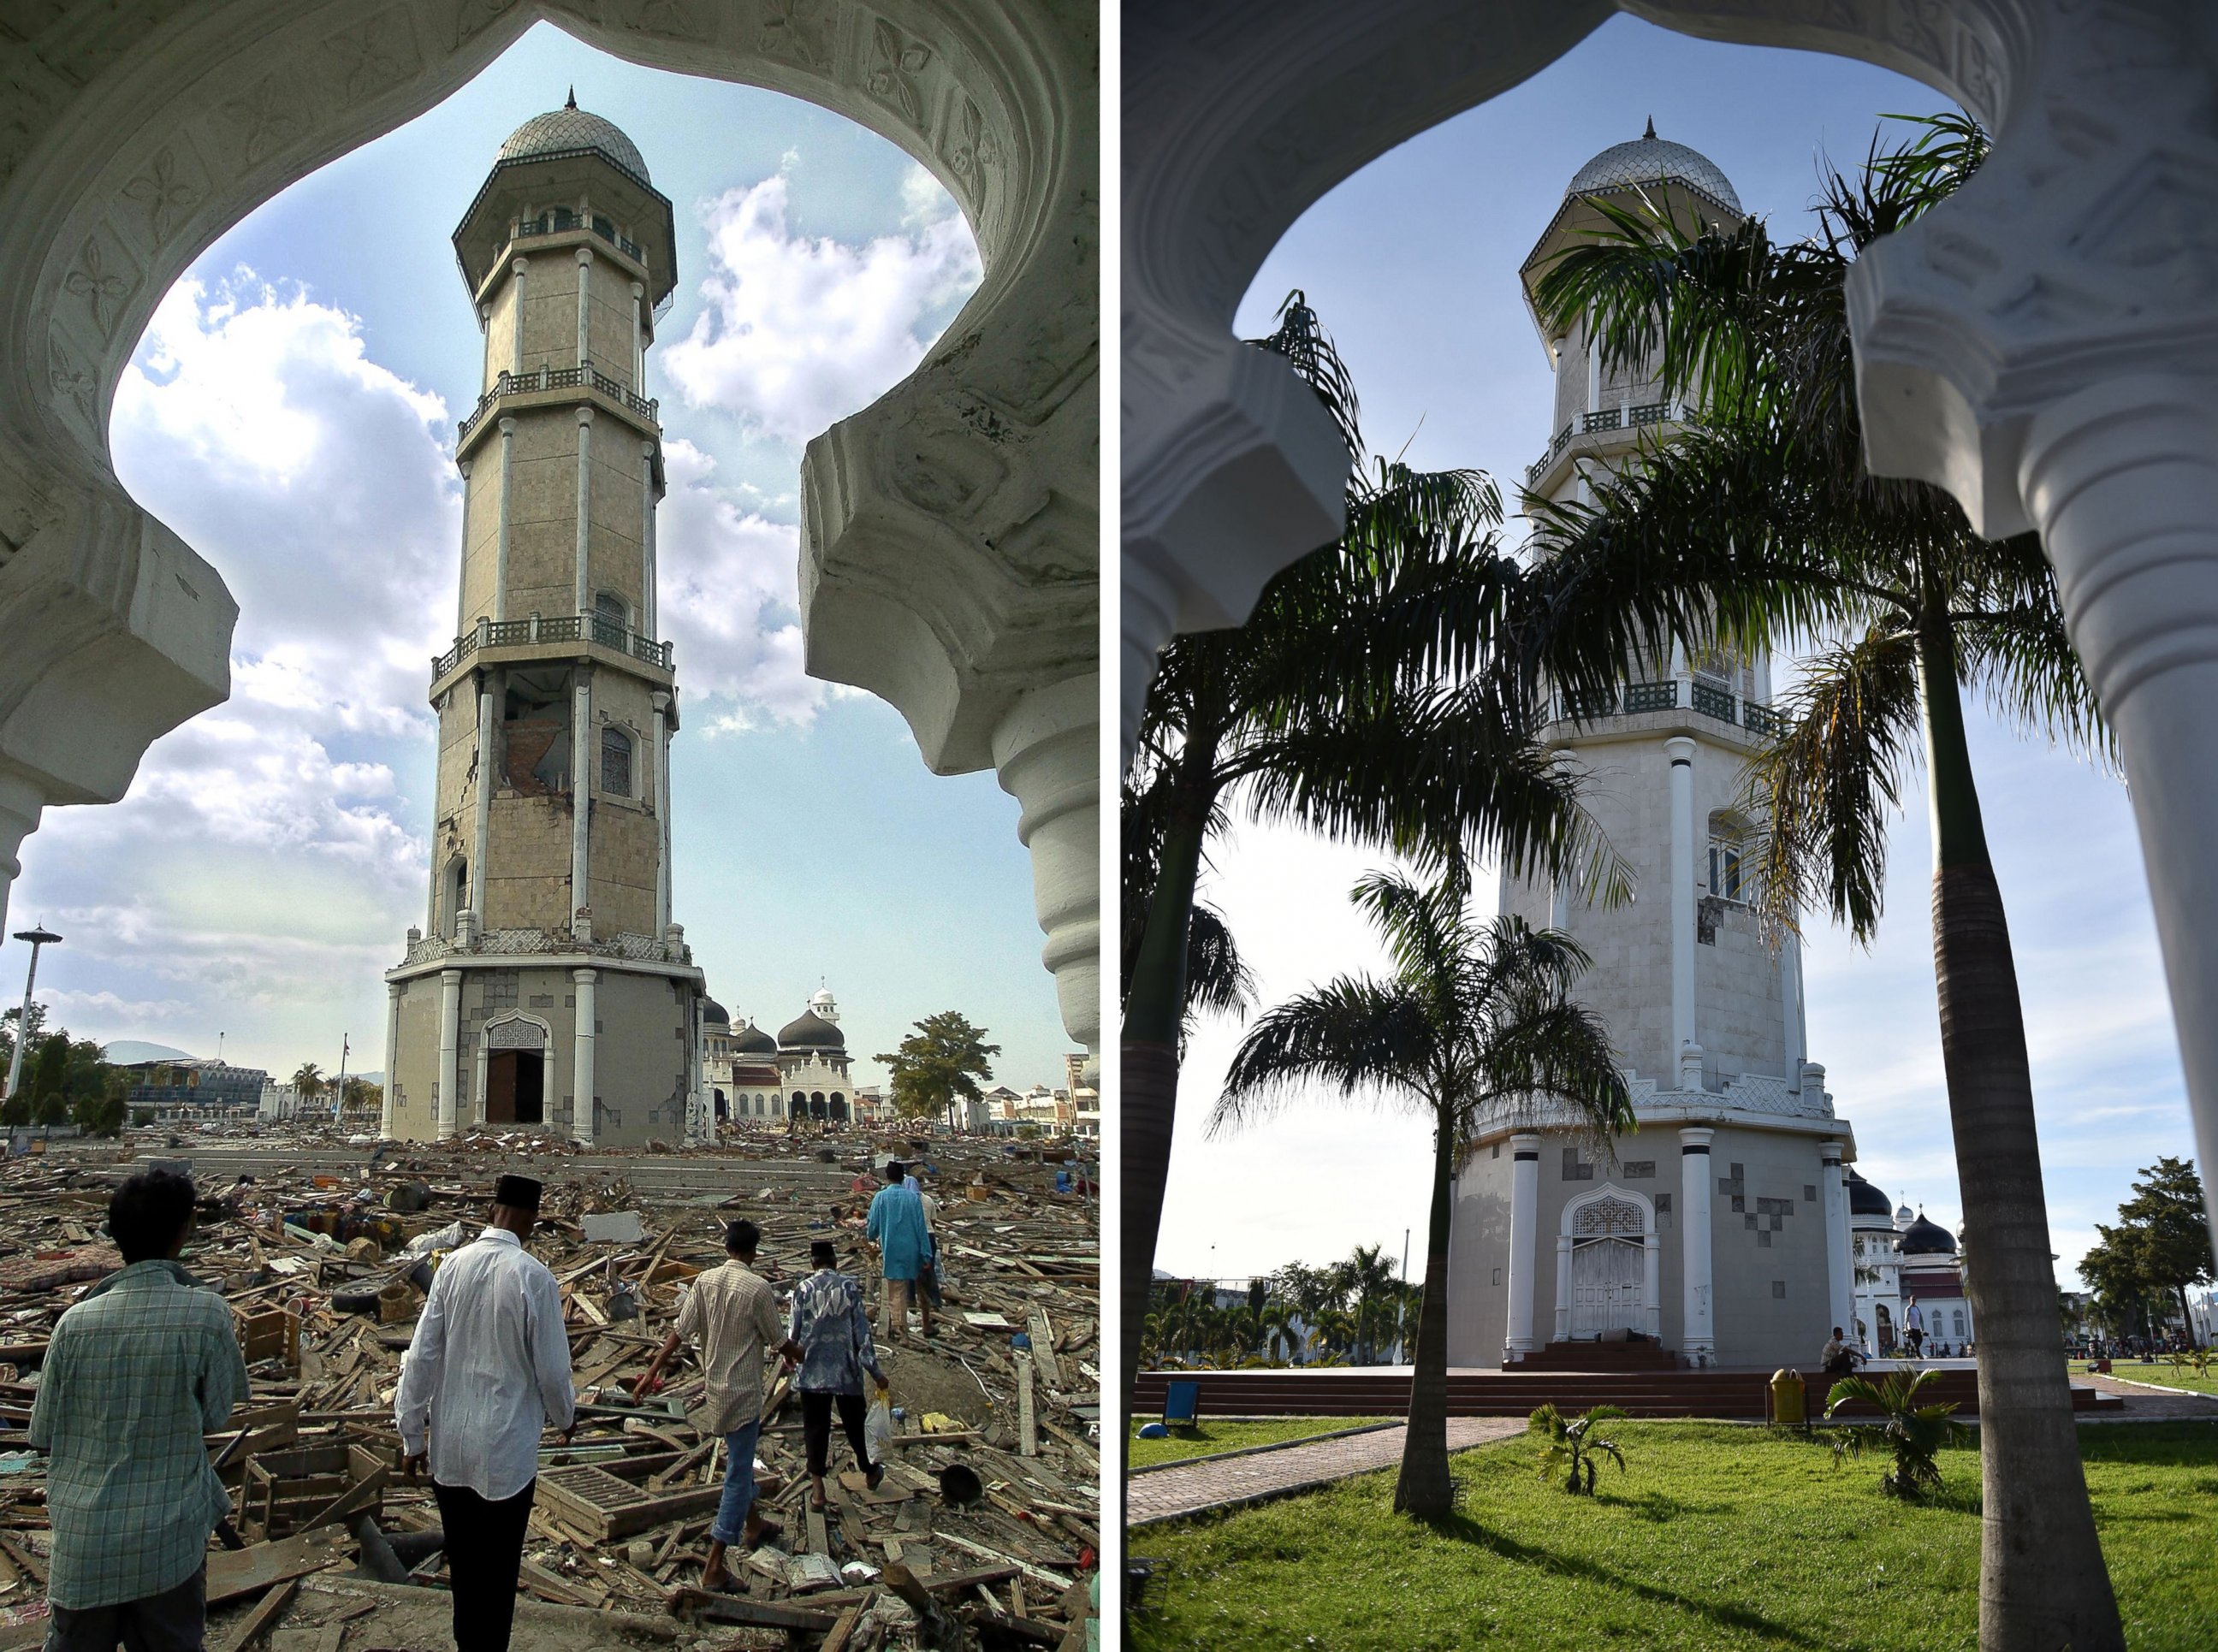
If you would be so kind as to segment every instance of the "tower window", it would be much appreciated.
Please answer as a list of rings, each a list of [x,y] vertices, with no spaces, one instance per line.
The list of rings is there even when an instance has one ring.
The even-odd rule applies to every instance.
[[[601,789],[604,795],[627,797],[632,795],[632,772],[633,745],[630,736],[623,730],[611,727],[602,730],[601,752]]]
[[[619,626],[628,626],[629,611],[629,605],[623,597],[615,592],[603,591],[597,593],[595,598],[595,614],[598,618],[612,622]]]

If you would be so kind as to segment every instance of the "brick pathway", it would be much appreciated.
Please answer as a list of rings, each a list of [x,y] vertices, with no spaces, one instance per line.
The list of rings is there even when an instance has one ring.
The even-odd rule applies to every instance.
[[[1219,1508],[1257,1502],[1399,1463],[1407,1430],[1398,1426],[1342,1439],[1289,1445],[1230,1459],[1149,1471],[1128,1478],[1127,1529]],[[1521,1418],[1450,1418],[1447,1427],[1452,1451],[1525,1432],[1527,1423]]]
[[[2166,1421],[2218,1419],[2218,1397],[2181,1392],[2157,1392],[2130,1382],[2116,1381],[2097,1374],[2074,1373],[2071,1379],[2073,1386],[2090,1386],[2125,1397],[2124,1410],[2081,1413],[2079,1420],[2084,1422]],[[2150,1383],[2161,1383],[2161,1367],[2151,1368]]]

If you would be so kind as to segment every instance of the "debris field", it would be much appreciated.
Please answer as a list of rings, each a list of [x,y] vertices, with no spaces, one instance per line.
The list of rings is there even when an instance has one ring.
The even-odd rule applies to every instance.
[[[41,1640],[46,1532],[42,1466],[25,1432],[51,1327],[88,1285],[121,1265],[101,1232],[111,1188],[132,1171],[165,1162],[194,1174],[201,1214],[183,1265],[232,1304],[251,1376],[251,1397],[207,1444],[233,1500],[232,1519],[209,1552],[209,1646],[220,1652],[373,1652],[449,1644],[439,1518],[428,1483],[403,1476],[392,1407],[401,1358],[440,1254],[477,1234],[496,1175],[512,1169],[542,1179],[545,1202],[530,1247],[561,1283],[579,1406],[571,1441],[545,1435],[521,1582],[517,1643],[542,1647],[972,1649],[1087,1647],[1100,1538],[1099,1207],[1069,1147],[977,1138],[916,1140],[852,1130],[815,1140],[761,1135],[713,1148],[609,1154],[523,1135],[366,1147],[312,1135],[72,1144],[0,1165],[0,1652]],[[809,1269],[809,1242],[828,1236],[865,1290],[894,1416],[885,1477],[872,1491],[835,1428],[825,1511],[810,1510],[798,1402],[772,1360],[758,1459],[761,1513],[780,1530],[758,1550],[732,1550],[722,1593],[699,1587],[702,1555],[723,1480],[722,1441],[694,1427],[703,1386],[689,1350],[674,1358],[660,1393],[632,1395],[693,1276],[723,1261],[723,1224],[745,1216],[763,1229],[758,1269],[784,1296]],[[913,1309],[907,1340],[889,1339],[864,1212],[887,1157],[912,1160],[934,1202],[945,1300],[927,1345]]]

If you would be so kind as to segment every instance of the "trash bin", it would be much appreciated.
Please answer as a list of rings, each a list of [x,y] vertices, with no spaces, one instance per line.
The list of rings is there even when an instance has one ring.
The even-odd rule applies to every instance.
[[[1806,1422],[1804,1381],[1798,1370],[1782,1368],[1773,1375],[1769,1388],[1773,1423],[1777,1426],[1800,1426]]]

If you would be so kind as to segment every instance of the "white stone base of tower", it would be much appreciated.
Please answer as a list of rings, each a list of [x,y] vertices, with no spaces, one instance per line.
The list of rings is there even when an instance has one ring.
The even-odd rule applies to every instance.
[[[429,1141],[479,1131],[539,1132],[615,1149],[686,1141],[697,1130],[700,1087],[697,1025],[704,976],[691,964],[646,961],[597,950],[511,955],[462,952],[418,941],[408,962],[386,976],[393,994],[392,1046],[387,1083],[388,1135],[397,1141]],[[451,989],[454,1009],[451,1046],[443,1041],[443,1008]],[[580,1101],[580,1071],[591,1074],[592,1100]]]

